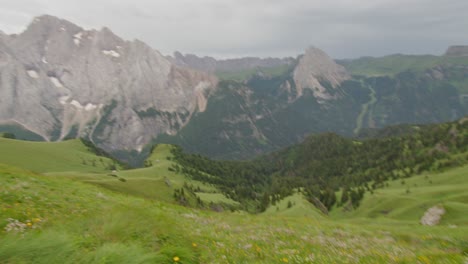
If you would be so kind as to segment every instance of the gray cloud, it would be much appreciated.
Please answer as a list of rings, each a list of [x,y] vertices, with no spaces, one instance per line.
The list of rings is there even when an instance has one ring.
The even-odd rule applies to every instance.
[[[68,20],[86,28],[99,28],[106,26],[124,38],[128,39],[139,38],[164,53],[169,54],[176,50],[203,55],[213,55],[219,57],[230,57],[250,55],[261,56],[294,56],[300,53],[309,45],[320,47],[336,58],[347,58],[367,55],[378,56],[396,53],[425,54],[441,54],[449,45],[460,44],[468,44],[468,0],[328,0],[196,0],[55,0],[0,0],[0,29],[8,33],[17,33],[23,30],[33,17],[43,14],[51,14]]]

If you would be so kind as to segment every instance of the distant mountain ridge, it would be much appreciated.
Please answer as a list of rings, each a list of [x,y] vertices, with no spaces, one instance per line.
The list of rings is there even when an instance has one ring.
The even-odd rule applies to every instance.
[[[245,158],[300,142],[311,133],[332,132],[347,136],[357,135],[361,129],[382,127],[393,124],[442,122],[456,119],[468,114],[468,60],[463,56],[414,56],[398,55],[379,58],[364,58],[356,60],[335,61],[319,48],[311,47],[297,58],[245,58],[222,60],[175,52],[174,57],[163,55],[141,41],[126,41],[113,34],[110,29],[86,30],[65,20],[46,15],[36,18],[25,31],[17,35],[0,34],[0,131],[12,132],[11,127],[17,127],[23,135],[52,141],[81,137],[87,138],[100,147],[121,157],[136,157],[140,153],[146,153],[153,143],[176,143],[191,151],[219,158]]]
[[[192,152],[200,153],[220,159],[249,158],[261,153],[272,151],[301,141],[310,133],[333,132],[349,137],[357,136],[367,128],[381,128],[389,125],[419,123],[434,123],[454,120],[468,114],[468,60],[462,57],[402,55],[395,55],[378,58],[366,58],[335,62],[324,53],[316,48],[310,48],[302,55],[293,66],[275,74],[263,74],[266,70],[262,69],[242,80],[224,80],[219,83],[218,89],[209,100],[206,112],[195,114],[190,123],[173,136],[160,135],[156,142],[177,144]]]
[[[8,126],[15,125],[25,130],[31,131],[49,141],[61,140],[65,138],[85,137],[109,151],[140,151],[158,135],[163,134],[173,135],[190,121],[192,114],[205,111],[209,96],[216,90],[218,80],[211,72],[218,71],[233,71],[285,65],[293,67],[296,60],[292,58],[276,59],[243,58],[239,59],[217,61],[211,58],[199,58],[193,55],[182,56],[179,52],[175,54],[175,58],[166,57],[139,40],[129,41],[122,40],[109,29],[104,27],[100,30],[85,30],[70,22],[49,15],[45,15],[34,19],[25,31],[17,35],[0,35],[0,71],[1,75],[0,102],[0,124]],[[336,84],[335,80],[329,80],[324,71],[308,72],[296,75],[295,81],[301,82],[302,78],[307,78],[303,83],[313,80],[315,84],[319,84],[316,78]],[[301,91],[292,91],[300,97]]]
[[[184,55],[178,51],[173,53],[173,57],[168,56],[168,58],[178,65],[212,73],[219,72],[232,72],[255,69],[258,68],[264,68],[275,67],[283,65],[290,65],[294,63],[295,59],[290,57],[288,58],[267,58],[249,57],[230,59],[224,59],[218,60],[212,57],[207,56],[203,57],[199,57],[193,54],[188,54]]]

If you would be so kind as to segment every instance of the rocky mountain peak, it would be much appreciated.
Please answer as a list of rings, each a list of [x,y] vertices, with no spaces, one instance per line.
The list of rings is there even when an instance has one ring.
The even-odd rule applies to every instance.
[[[174,133],[188,122],[193,112],[205,110],[207,98],[215,88],[217,80],[212,75],[177,66],[152,48],[139,40],[125,41],[106,28],[99,30],[86,30],[65,20],[46,15],[34,19],[27,29],[16,37],[0,42],[0,114],[0,123],[15,123],[32,131],[48,140],[60,140],[70,136],[88,137],[107,150],[140,150],[160,133]]]
[[[294,71],[294,78],[298,93],[298,97],[302,95],[304,89],[311,89],[314,94],[314,96],[320,99],[329,99],[333,98],[330,89],[334,89],[344,81],[350,78],[350,75],[343,66],[339,65],[323,51],[315,47],[311,46],[306,50],[304,55],[300,57],[299,62]]]
[[[50,15],[43,15],[35,18],[33,20],[22,34],[24,35],[29,33],[32,34],[39,33],[45,35],[52,34],[60,32],[71,32],[79,30],[83,30],[80,27],[66,20],[61,19]]]
[[[113,32],[108,28],[106,27],[104,27],[100,30],[96,32],[96,36],[100,39],[101,42],[114,44],[118,43],[121,44],[125,41],[122,39]]]
[[[9,36],[3,32],[1,30],[0,32],[0,45],[5,41],[10,38],[9,37]]]

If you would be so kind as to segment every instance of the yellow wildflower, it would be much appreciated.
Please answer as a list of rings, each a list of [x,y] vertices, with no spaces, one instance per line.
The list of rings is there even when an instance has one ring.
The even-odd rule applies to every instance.
[[[173,261],[175,262],[179,262],[180,258],[178,256],[174,256],[176,257],[173,257]]]
[[[283,259],[282,257],[282,261],[285,263],[288,263],[288,259],[285,257]]]
[[[197,244],[196,243],[192,243],[193,248],[194,247],[197,247]]]
[[[29,227],[33,226],[32,225],[32,223],[28,222],[26,225]]]

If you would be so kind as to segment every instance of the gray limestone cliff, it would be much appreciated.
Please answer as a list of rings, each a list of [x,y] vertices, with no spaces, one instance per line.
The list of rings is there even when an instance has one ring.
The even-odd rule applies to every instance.
[[[343,66],[339,65],[333,60],[323,51],[314,47],[310,47],[300,59],[293,73],[294,80],[296,85],[297,93],[299,97],[303,94],[303,89],[311,89],[316,98],[323,100],[334,98],[336,93],[335,89],[344,81],[351,78],[350,74],[346,70]]]
[[[197,111],[204,111],[209,96],[216,87],[217,80],[213,75],[177,66],[158,52],[139,40],[127,41],[121,39],[106,28],[99,30],[85,30],[69,22],[50,16],[42,16],[35,19],[23,33],[16,35],[7,35],[0,32],[0,124],[17,124],[42,136],[47,140],[61,140],[68,136],[86,136],[108,150],[139,150],[156,136],[162,133],[174,134],[187,123],[193,113]]]

